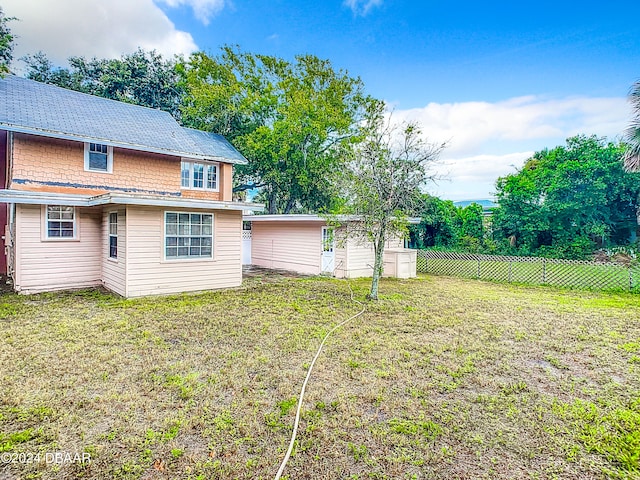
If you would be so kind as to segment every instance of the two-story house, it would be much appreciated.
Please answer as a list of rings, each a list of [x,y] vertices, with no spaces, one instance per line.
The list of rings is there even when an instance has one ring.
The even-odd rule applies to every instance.
[[[102,286],[127,297],[239,286],[242,280],[241,239],[243,210],[261,210],[261,205],[232,202],[232,171],[234,164],[246,164],[246,159],[221,136],[182,127],[166,112],[93,96],[13,76],[0,79],[0,200],[0,226],[4,226],[4,248],[0,248],[0,268],[10,276],[16,291],[25,293],[96,286]]]

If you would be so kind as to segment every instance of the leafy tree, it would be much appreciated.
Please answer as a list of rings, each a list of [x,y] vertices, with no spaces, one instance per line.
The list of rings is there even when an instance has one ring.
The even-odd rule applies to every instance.
[[[482,206],[476,203],[472,203],[465,207],[457,207],[456,212],[456,219],[455,223],[458,228],[458,238],[466,237],[473,238],[481,242],[484,236],[483,215],[483,211]]]
[[[13,58],[13,51],[15,38],[8,25],[10,21],[15,20],[15,17],[7,17],[0,5],[0,75],[9,73],[9,66]]]
[[[627,148],[625,152],[624,160],[626,169],[630,171],[640,171],[640,81],[635,82],[630,91],[629,98],[632,107],[633,117],[630,125],[625,132],[625,140],[627,144]]]
[[[83,57],[69,57],[70,68],[55,67],[49,59],[41,52],[23,58],[27,66],[27,78],[103,97],[167,111],[179,120],[179,110],[184,93],[180,85],[180,76],[177,70],[178,59],[167,60],[154,51],[145,51],[139,48],[135,53],[123,55],[120,59],[95,59],[88,60]]]
[[[220,55],[213,58],[201,52],[191,56],[182,71],[187,95],[182,111],[185,124],[200,129],[215,131],[224,135],[251,161],[248,165],[236,169],[237,174],[235,191],[259,188],[269,213],[288,213],[296,211],[318,211],[332,208],[337,195],[335,184],[344,160],[339,155],[341,145],[352,138],[355,132],[355,125],[365,99],[361,79],[350,77],[345,71],[335,71],[329,62],[310,55],[298,55],[293,63],[275,57],[242,52],[232,47],[224,47]]]
[[[436,247],[448,249],[460,249],[466,251],[479,251],[485,247],[485,230],[483,220],[483,208],[475,202],[465,207],[456,207],[452,201],[439,199],[425,194],[420,207],[416,213],[421,217],[421,224],[409,226],[411,244],[418,248]]]
[[[377,300],[379,280],[382,274],[385,243],[388,239],[403,235],[407,228],[407,214],[415,210],[421,196],[418,190],[434,177],[429,174],[429,165],[436,160],[443,146],[434,146],[426,143],[417,124],[411,123],[396,125],[385,117],[385,106],[383,102],[371,100],[368,104],[361,130],[360,141],[346,152],[348,160],[347,167],[343,173],[344,198],[346,199],[348,211],[358,217],[360,228],[352,229],[351,234],[365,238],[373,243],[375,257],[372,282],[369,297]]]
[[[455,222],[456,214],[456,208],[453,202],[448,200],[443,200],[437,197],[424,194],[422,199],[415,214],[421,218],[420,224],[409,226],[410,242],[415,248],[440,247],[452,247],[456,245],[458,239]]]
[[[626,244],[637,226],[636,213],[640,184],[636,175],[624,172],[622,159],[625,147],[593,136],[578,136],[567,139],[567,145],[537,152],[529,159],[518,173],[497,179],[497,195],[499,206],[493,215],[494,235],[510,250],[517,253],[550,255],[568,258],[585,258],[598,246]]]

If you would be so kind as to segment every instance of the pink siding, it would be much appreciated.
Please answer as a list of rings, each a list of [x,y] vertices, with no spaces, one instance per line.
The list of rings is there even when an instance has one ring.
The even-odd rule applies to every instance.
[[[130,297],[224,288],[238,286],[242,283],[241,242],[242,216],[241,211],[210,211],[214,216],[214,258],[210,260],[164,260],[164,210],[177,211],[190,211],[183,209],[165,209],[156,207],[128,206],[126,214],[127,233],[126,258],[126,295]]]
[[[265,222],[257,221],[252,223],[252,264],[267,268],[284,269],[306,274],[321,274],[321,229],[322,223],[316,222]]]
[[[101,284],[101,254],[102,249],[101,230],[102,215],[100,211],[83,208],[76,208],[77,224],[79,239],[70,241],[43,241],[43,208],[38,205],[16,205],[16,247],[15,257],[16,267],[15,290],[25,293],[96,286]]]
[[[317,275],[321,273],[321,229],[325,222],[275,221],[258,221],[252,222],[252,250],[251,254],[252,264],[268,268],[289,270],[305,274]],[[335,264],[334,275],[339,278],[349,278],[366,277],[372,275],[374,259],[373,243],[354,238],[344,238],[345,231],[343,226],[336,232]],[[386,248],[397,248],[402,247],[403,243],[402,239],[392,239],[387,242]]]
[[[105,209],[103,216],[102,231],[102,241],[103,245],[102,254],[102,280],[103,284],[106,288],[126,297],[126,207],[117,208]],[[109,213],[118,212],[118,223],[117,254],[117,258],[113,259],[109,257]]]

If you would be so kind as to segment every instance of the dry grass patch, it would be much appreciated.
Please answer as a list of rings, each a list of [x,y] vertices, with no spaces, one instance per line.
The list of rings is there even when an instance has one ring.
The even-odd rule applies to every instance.
[[[286,471],[289,479],[342,478],[639,478],[640,442],[640,301],[637,296],[509,286],[459,279],[426,277],[410,281],[383,281],[381,302],[369,304],[367,313],[335,334],[328,344],[309,385],[297,447]],[[0,451],[5,453],[88,452],[91,463],[46,464],[0,463],[0,475],[9,478],[194,478],[272,478],[288,445],[299,387],[320,339],[335,323],[358,311],[346,282],[321,278],[268,280],[258,277],[250,279],[245,290],[129,300],[96,291],[23,297],[5,294],[0,305]],[[366,279],[352,282],[356,295],[363,299],[368,287]]]

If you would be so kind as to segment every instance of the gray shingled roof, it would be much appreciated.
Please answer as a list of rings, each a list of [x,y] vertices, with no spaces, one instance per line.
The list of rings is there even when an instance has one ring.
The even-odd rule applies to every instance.
[[[131,149],[193,158],[222,160],[233,163],[246,163],[246,159],[222,136],[197,130],[181,127],[169,113],[162,111],[98,97],[14,76],[9,75],[0,80],[0,129],[66,139],[99,143]]]

